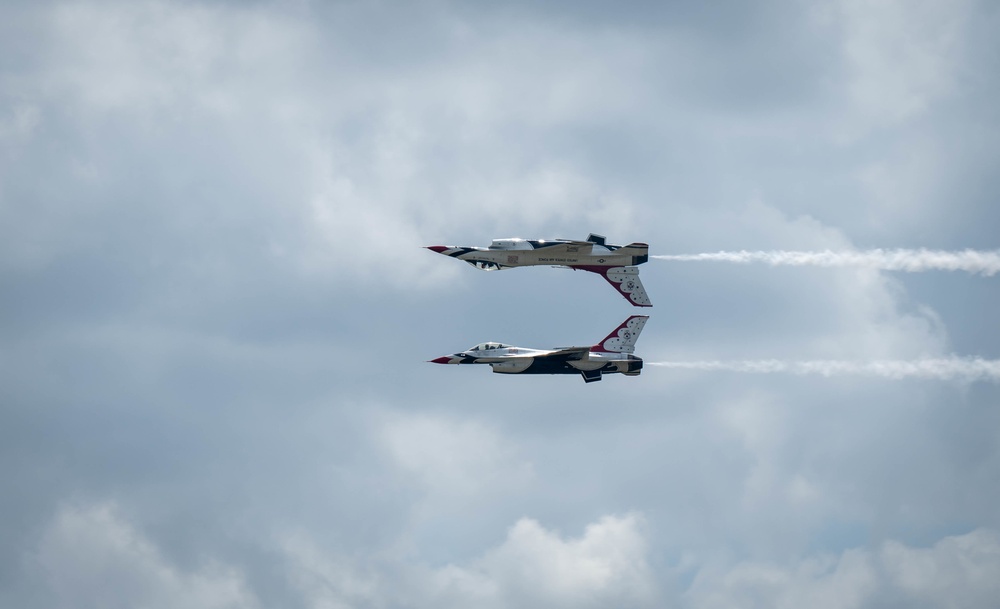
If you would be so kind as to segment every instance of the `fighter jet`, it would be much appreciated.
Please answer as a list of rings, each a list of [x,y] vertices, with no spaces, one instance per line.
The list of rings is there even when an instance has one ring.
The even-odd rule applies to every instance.
[[[544,350],[518,347],[496,342],[481,343],[465,351],[432,359],[430,363],[449,364],[490,364],[494,373],[515,374],[580,374],[586,383],[602,380],[602,374],[620,373],[630,376],[640,375],[644,360],[633,355],[634,346],[647,320],[648,316],[631,316],[598,344],[587,347],[563,347]]]
[[[648,307],[652,304],[638,276],[638,265],[648,261],[648,244],[635,242],[625,246],[607,244],[604,236],[591,234],[586,241],[579,241],[560,239],[548,240],[529,240],[518,238],[494,239],[489,247],[426,246],[429,250],[465,261],[480,269],[489,271],[524,266],[549,265],[593,272],[601,275],[630,302],[635,306]]]

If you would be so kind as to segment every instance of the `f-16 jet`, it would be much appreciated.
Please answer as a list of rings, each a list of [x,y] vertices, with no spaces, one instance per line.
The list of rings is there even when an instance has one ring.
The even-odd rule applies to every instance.
[[[647,320],[648,316],[631,316],[600,342],[593,346],[538,349],[518,347],[496,342],[481,343],[465,351],[434,359],[429,362],[443,364],[490,364],[494,373],[515,374],[580,374],[587,383],[603,380],[602,374],[619,373],[629,376],[640,375],[644,360],[633,355],[635,343]]]
[[[593,272],[601,275],[630,302],[635,306],[648,307],[652,304],[639,278],[637,265],[648,262],[648,244],[635,242],[625,246],[607,244],[604,236],[591,234],[586,241],[579,241],[560,239],[546,240],[530,240],[518,238],[494,239],[489,247],[427,246],[432,251],[465,261],[480,269],[490,271],[525,266],[549,265]]]

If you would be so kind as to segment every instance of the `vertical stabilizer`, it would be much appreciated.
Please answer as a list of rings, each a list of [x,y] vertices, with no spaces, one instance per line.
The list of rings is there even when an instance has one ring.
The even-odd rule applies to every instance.
[[[614,267],[595,265],[575,265],[570,267],[576,270],[582,270],[599,274],[613,287],[634,306],[645,307],[650,307],[652,304],[639,278],[639,269],[635,266]],[[641,256],[634,259],[641,260]]]
[[[651,302],[638,276],[639,272],[638,268],[634,266],[627,266],[625,267],[612,267],[603,269],[603,275],[607,281],[635,306],[645,307],[652,306]]]
[[[610,334],[599,343],[590,348],[592,352],[627,353],[633,353],[636,342],[649,316],[642,316],[636,315],[628,318]]]

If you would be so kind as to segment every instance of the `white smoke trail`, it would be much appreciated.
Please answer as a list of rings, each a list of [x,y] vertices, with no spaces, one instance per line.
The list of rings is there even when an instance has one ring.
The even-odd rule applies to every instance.
[[[674,261],[720,261],[740,263],[762,262],[775,266],[781,265],[802,266],[807,265],[829,267],[861,267],[895,271],[917,272],[929,270],[959,270],[991,277],[1000,271],[1000,250],[984,251],[973,250],[953,251],[898,249],[888,250],[875,249],[862,251],[748,251],[737,251],[680,255],[655,255],[650,258]]]
[[[707,371],[725,371],[749,373],[789,373],[797,375],[817,374],[827,377],[843,375],[859,375],[893,379],[913,378],[947,380],[1000,382],[1000,360],[989,360],[978,358],[951,357],[945,358],[914,360],[889,360],[859,361],[837,360],[785,361],[780,360],[704,361],[679,361],[645,362],[645,366],[656,366],[677,369]]]

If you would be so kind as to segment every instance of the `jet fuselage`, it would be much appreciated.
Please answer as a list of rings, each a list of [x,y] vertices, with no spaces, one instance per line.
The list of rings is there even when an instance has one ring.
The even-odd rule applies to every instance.
[[[532,240],[516,238],[495,239],[488,248],[469,246],[427,246],[429,250],[464,261],[482,270],[491,271],[526,266],[559,266],[600,274],[627,299],[635,306],[651,306],[651,302],[639,279],[637,265],[648,262],[648,245],[644,243],[634,243],[624,246],[606,244],[603,236],[591,234],[586,242],[561,239],[547,240]]]
[[[537,349],[518,347],[495,342],[481,343],[465,351],[432,359],[431,363],[448,364],[489,364],[495,373],[514,374],[581,374],[586,382],[600,381],[602,374],[621,373],[630,376],[640,375],[644,360],[631,354],[637,339],[648,318],[644,316],[631,316],[597,345],[586,347],[569,347],[549,349]]]

